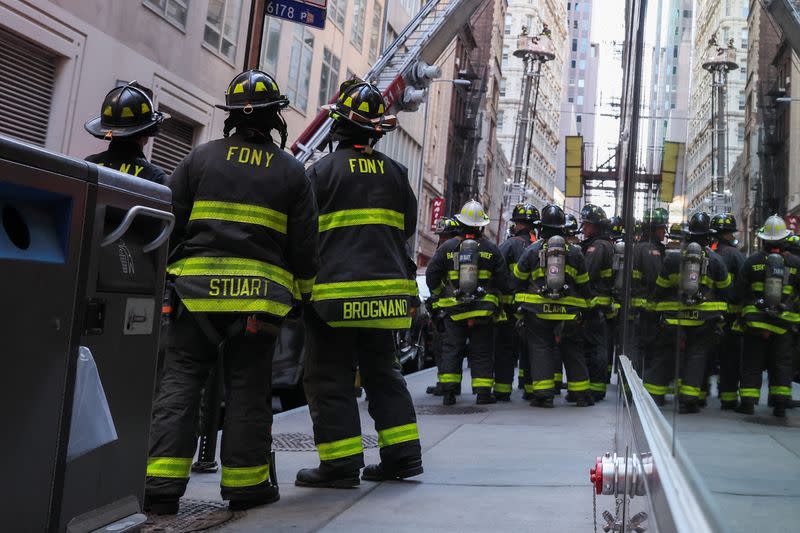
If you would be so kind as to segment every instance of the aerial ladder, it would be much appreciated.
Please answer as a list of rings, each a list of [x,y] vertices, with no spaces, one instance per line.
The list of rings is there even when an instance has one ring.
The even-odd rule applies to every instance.
[[[377,85],[387,102],[387,113],[395,113],[399,111],[415,111],[425,99],[426,90],[432,80],[441,75],[441,70],[434,64],[461,29],[470,19],[475,12],[486,0],[430,0],[421,8],[391,45],[387,48],[363,78]],[[297,159],[304,163],[309,162],[317,151],[323,149],[333,122],[324,111],[319,113],[293,144],[290,149]],[[338,93],[333,97],[332,102],[338,98]]]

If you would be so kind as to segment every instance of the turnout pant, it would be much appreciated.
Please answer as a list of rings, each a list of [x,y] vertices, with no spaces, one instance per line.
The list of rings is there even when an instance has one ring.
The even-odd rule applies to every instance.
[[[680,377],[678,392],[682,398],[694,398],[698,400],[702,397],[702,390],[707,368],[708,355],[717,338],[712,327],[706,325],[685,327],[663,326],[652,345],[652,349],[644,356],[644,387],[653,397],[662,398],[669,392],[669,384],[675,373],[676,347],[680,355],[679,373]]]
[[[494,389],[495,393],[508,394],[512,392],[512,388],[519,343],[517,330],[513,320],[494,324]]]
[[[760,395],[762,383],[762,372],[767,369],[769,381],[769,395],[776,405],[782,404],[788,405],[792,397],[792,346],[793,335],[789,333],[781,334],[750,330],[744,336],[744,348],[742,360],[740,386],[739,393],[742,399],[751,398],[758,402]]]
[[[219,356],[219,347],[209,339],[197,321],[198,317],[179,304],[169,332],[160,387],[154,405],[151,427],[146,489],[148,496],[163,499],[178,498],[184,494],[197,444],[201,391]],[[221,493],[224,500],[255,498],[266,492],[270,484],[270,464],[272,411],[270,406],[271,364],[276,337],[265,333],[246,334],[243,328],[223,342],[223,374],[225,389],[225,415],[221,446],[222,475],[221,480]],[[206,315],[211,326],[222,336],[237,321],[245,321],[243,314],[220,313]]]
[[[582,329],[584,340],[584,354],[589,374],[590,386],[590,390],[599,396],[604,396],[606,391],[608,367],[607,352],[607,341],[606,320],[604,316],[598,315],[589,319],[584,321]]]
[[[560,372],[560,366],[562,359],[567,373],[567,390],[581,396],[589,391],[589,377],[582,349],[582,341],[578,324],[574,321],[556,321],[541,319],[530,313],[525,316],[525,327],[531,378],[532,393],[536,399],[552,398],[555,394],[554,370],[557,360]]]
[[[448,317],[445,320],[445,331],[442,348],[442,356],[438,369],[439,373],[438,378],[443,391],[454,391],[458,389],[462,379],[462,355],[469,339],[469,349],[467,355],[472,377],[472,387],[473,393],[488,393],[492,391],[494,364],[493,358],[494,338],[494,325],[487,323],[472,322],[467,320],[461,321],[454,321]]]
[[[333,328],[326,324],[311,307],[304,308],[304,321],[306,329],[306,356],[304,376],[305,391],[313,424],[314,437],[321,462],[343,471],[352,471],[364,467],[363,448],[359,410],[354,390],[357,368],[368,397],[368,412],[373,419],[378,433],[381,462],[388,466],[407,460],[422,457],[414,407],[398,362],[393,330],[354,328]]]

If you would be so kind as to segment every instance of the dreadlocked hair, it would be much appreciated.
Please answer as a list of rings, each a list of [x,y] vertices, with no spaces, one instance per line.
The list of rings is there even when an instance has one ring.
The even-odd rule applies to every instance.
[[[377,132],[373,133],[341,121],[334,121],[330,129],[330,131],[323,145],[327,144],[329,151],[333,152],[333,143],[344,141],[363,146],[372,148],[383,136],[384,132]]]
[[[257,108],[248,113],[240,109],[231,110],[224,123],[223,135],[226,139],[233,129],[246,135],[253,141],[258,137],[265,138],[270,137],[273,130],[277,131],[280,136],[280,148],[284,149],[286,145],[288,134],[287,125],[279,110],[273,107],[267,108]]]

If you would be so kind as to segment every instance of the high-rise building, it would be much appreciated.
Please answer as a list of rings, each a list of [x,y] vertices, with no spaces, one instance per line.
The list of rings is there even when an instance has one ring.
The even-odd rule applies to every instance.
[[[714,174],[727,175],[744,146],[747,66],[748,30],[747,20],[749,8],[748,0],[697,0],[695,10],[696,25],[693,44],[692,83],[689,105],[688,140],[686,155],[686,193],[690,212],[709,208]],[[712,75],[702,68],[711,48],[726,47],[730,45],[736,50],[736,62],[740,68],[728,73],[724,120],[727,141],[725,151],[726,168],[718,170],[717,146],[712,118],[716,106],[712,100]],[[717,46],[709,45],[712,37],[716,38]]]
[[[541,0],[535,3],[524,0],[509,0],[504,28],[504,40],[501,67],[504,76],[500,79],[499,96],[497,139],[503,148],[508,159],[513,164],[513,148],[518,115],[521,105],[523,82],[523,60],[513,55],[523,27],[529,28],[529,34],[539,34],[546,23],[551,32],[552,49],[556,58],[542,65],[533,138],[527,140],[531,146],[530,164],[523,179],[523,198],[541,204],[553,200],[556,183],[558,152],[562,145],[559,139],[563,76],[567,37],[567,3],[554,0]],[[587,36],[586,52],[589,52]]]

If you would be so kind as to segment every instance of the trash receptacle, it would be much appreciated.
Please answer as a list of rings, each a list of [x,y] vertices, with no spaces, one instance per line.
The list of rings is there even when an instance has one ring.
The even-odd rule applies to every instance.
[[[0,339],[3,370],[0,374],[0,420],[3,426],[0,442],[0,465],[4,478],[0,491],[0,529],[7,531],[54,531],[62,494],[74,381],[83,317],[80,313],[85,298],[96,189],[96,170],[85,163],[69,159],[0,136],[0,295]]]

